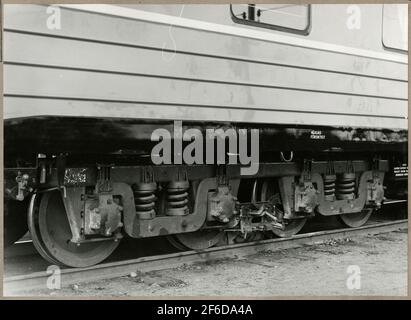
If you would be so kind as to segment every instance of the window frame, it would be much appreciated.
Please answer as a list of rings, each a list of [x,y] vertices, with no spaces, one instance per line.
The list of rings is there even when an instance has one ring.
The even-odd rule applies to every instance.
[[[273,24],[258,22],[253,20],[243,19],[236,17],[233,11],[232,3],[230,5],[230,14],[233,21],[235,23],[246,25],[251,25],[251,26],[279,31],[308,36],[311,30],[312,23],[311,4],[307,4],[307,24],[304,29],[300,29],[282,26]]]
[[[384,42],[384,18],[385,4],[382,4],[381,25],[381,42],[384,50],[397,52],[402,53],[408,53],[410,44],[408,42],[408,48],[406,49],[395,47],[388,45]],[[410,10],[409,6],[408,9],[409,10]],[[408,22],[409,24],[409,21]]]

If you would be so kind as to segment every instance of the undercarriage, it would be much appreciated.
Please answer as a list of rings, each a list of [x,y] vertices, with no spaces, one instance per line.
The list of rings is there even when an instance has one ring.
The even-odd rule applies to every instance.
[[[241,164],[220,163],[214,164],[180,164],[154,165],[140,147],[135,153],[116,152],[96,154],[95,150],[67,150],[58,153],[52,152],[59,146],[48,141],[35,158],[31,157],[29,145],[22,149],[12,148],[5,162],[9,164],[5,169],[5,213],[6,244],[13,243],[28,230],[39,253],[51,263],[75,267],[84,267],[99,263],[110,255],[124,237],[145,238],[164,236],[179,249],[201,250],[221,243],[228,244],[272,237],[290,237],[300,232],[307,220],[317,215],[336,216],[348,227],[357,227],[365,224],[372,212],[381,208],[387,193],[391,195],[407,194],[407,174],[405,143],[385,143],[373,141],[356,141],[361,144],[367,143],[368,148],[360,152],[354,141],[341,140],[338,144],[334,139],[322,141],[311,151],[310,146],[318,142],[317,133],[327,130],[311,130],[315,136],[309,143],[303,140],[293,144],[296,149],[290,150],[279,149],[285,141],[267,147],[271,135],[262,135],[257,174],[243,176]],[[291,130],[281,132],[278,128],[275,137]],[[13,158],[19,166],[12,167]],[[348,143],[350,148],[343,148]]]

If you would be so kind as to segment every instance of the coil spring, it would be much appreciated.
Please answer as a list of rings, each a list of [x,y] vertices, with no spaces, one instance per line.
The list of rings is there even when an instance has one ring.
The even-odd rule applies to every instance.
[[[328,201],[334,201],[335,199],[335,191],[336,179],[336,175],[330,175],[325,175],[324,178],[324,191],[325,199]]]
[[[156,198],[155,193],[157,186],[155,182],[150,183],[140,183],[133,186],[133,190],[134,194],[136,212],[140,219],[150,219],[154,218],[156,214],[155,209],[155,204]]]
[[[166,214],[172,216],[177,216],[186,215],[189,213],[188,202],[188,193],[187,191],[189,187],[189,181],[173,181],[168,184],[167,189],[167,207]]]
[[[355,183],[355,173],[344,173],[339,176],[339,179],[337,180],[336,195],[338,200],[354,199]]]

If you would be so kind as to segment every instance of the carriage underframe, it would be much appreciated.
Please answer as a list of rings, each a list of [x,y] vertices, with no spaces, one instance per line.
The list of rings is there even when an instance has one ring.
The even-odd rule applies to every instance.
[[[65,156],[39,159],[37,168],[5,169],[5,177],[17,177],[18,185],[9,190],[7,202],[30,201],[28,212],[28,226],[35,245],[42,256],[51,262],[76,267],[88,266],[104,260],[116,248],[122,237],[143,238],[165,236],[178,248],[201,250],[222,242],[226,244],[258,238],[270,236],[289,237],[300,231],[307,219],[317,214],[326,216],[337,215],[348,227],[356,227],[366,223],[372,211],[380,208],[384,200],[383,180],[389,166],[388,160],[359,160],[283,162],[261,163],[258,174],[251,177],[240,176],[240,165],[213,166],[209,165],[120,166],[104,165],[81,167],[65,166]]]

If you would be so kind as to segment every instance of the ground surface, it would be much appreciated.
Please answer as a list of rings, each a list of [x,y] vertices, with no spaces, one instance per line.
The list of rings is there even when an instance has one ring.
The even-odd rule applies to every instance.
[[[336,295],[340,296],[367,295],[397,296],[407,294],[407,230],[372,235],[367,235],[335,241],[330,241],[324,244],[270,252],[262,252],[251,256],[184,266],[178,268],[146,273],[142,273],[137,270],[135,274],[118,278],[74,285],[57,290],[41,290],[24,292],[23,295],[70,296],[233,296],[289,296]],[[360,278],[354,277],[359,273]]]

